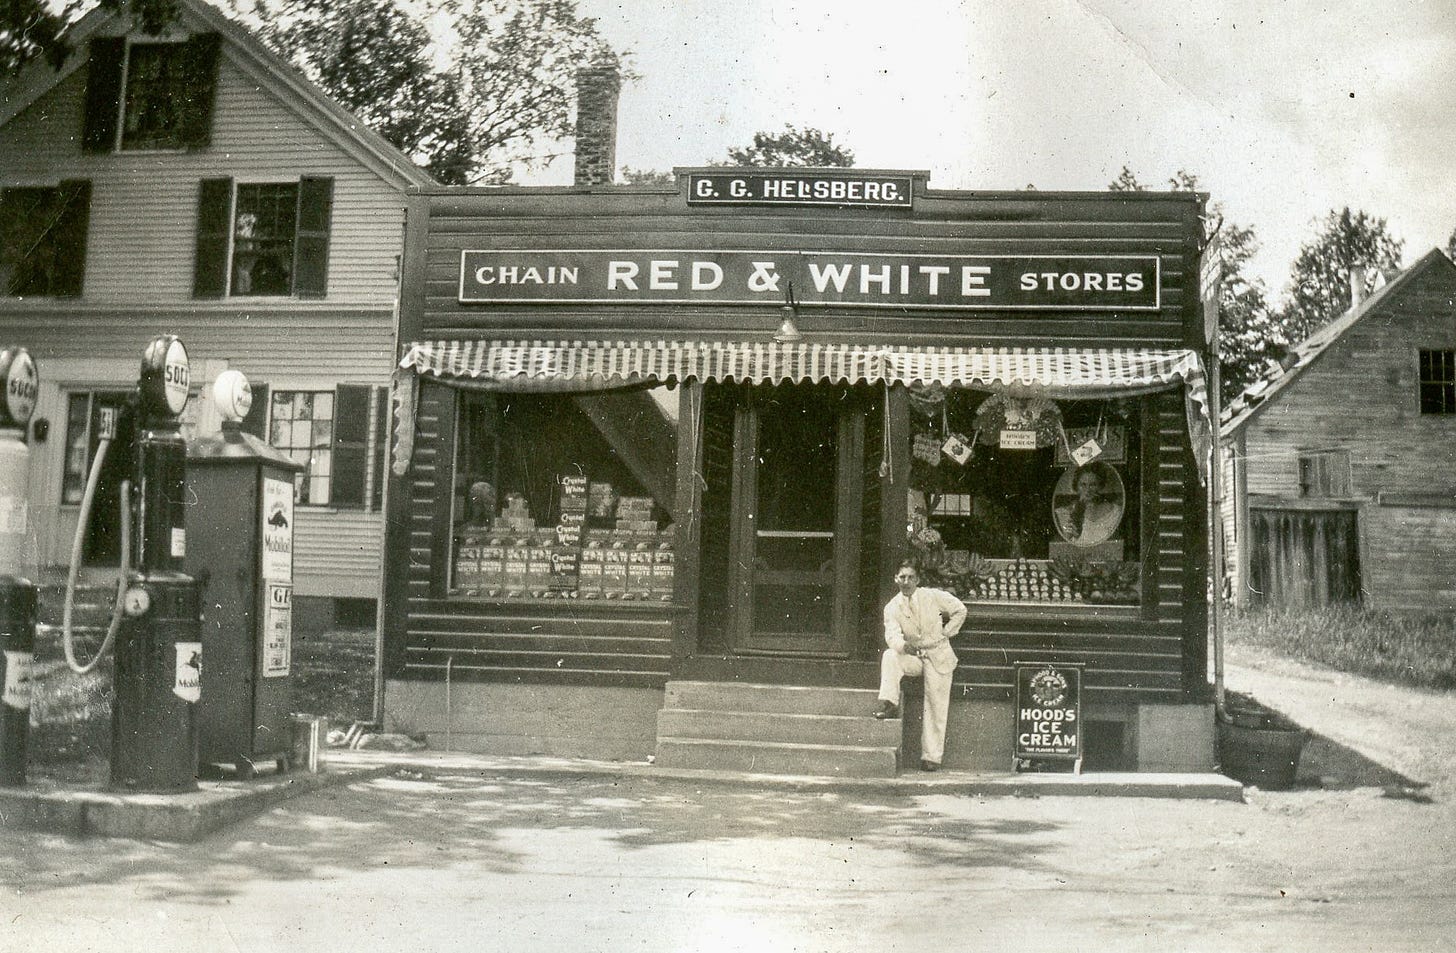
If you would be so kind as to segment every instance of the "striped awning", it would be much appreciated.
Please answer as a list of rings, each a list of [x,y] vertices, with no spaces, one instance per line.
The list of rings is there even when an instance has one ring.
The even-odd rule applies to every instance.
[[[659,340],[575,341],[457,340],[417,341],[409,346],[399,365],[402,372],[412,371],[398,388],[400,438],[412,437],[414,384],[423,376],[433,376],[451,385],[509,391],[542,392],[584,391],[668,381],[731,382],[757,384],[800,382],[860,384],[932,384],[1020,390],[1061,398],[1127,396],[1184,387],[1190,427],[1203,466],[1203,444],[1210,432],[1206,385],[1201,360],[1189,349],[916,347],[900,345]]]
[[[790,382],[867,383],[939,383],[949,386],[1017,386],[1060,391],[1159,388],[1182,383],[1204,383],[1198,355],[1187,349],[1075,348],[952,348],[849,344],[707,341],[527,341],[443,340],[411,343],[399,365],[420,374],[506,389],[571,389],[573,384],[586,388],[671,380],[762,384]]]

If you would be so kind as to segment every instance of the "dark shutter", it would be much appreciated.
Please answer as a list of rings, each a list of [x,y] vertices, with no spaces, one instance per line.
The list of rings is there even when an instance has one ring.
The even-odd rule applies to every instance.
[[[334,181],[331,177],[303,177],[300,181],[295,249],[294,276],[294,293],[301,297],[324,297],[326,293],[328,259],[333,187]]]
[[[221,37],[216,32],[193,35],[184,46],[182,73],[184,88],[182,92],[182,109],[179,132],[182,144],[189,149],[200,149],[210,144]]]
[[[82,135],[82,150],[89,153],[111,152],[115,145],[120,108],[122,75],[125,52],[125,39],[120,37],[92,39],[89,45],[85,107]]]
[[[193,296],[199,298],[220,298],[226,295],[228,283],[228,251],[232,217],[232,180],[227,178],[201,180],[198,207]]]
[[[53,295],[73,298],[82,294],[85,265],[91,191],[90,180],[64,180],[58,186],[57,197],[60,212],[53,236],[55,256]]]
[[[266,431],[270,389],[268,384],[250,380],[250,388],[252,400],[249,412],[241,422],[240,427],[241,431],[252,435],[266,442],[267,438]]]
[[[365,475],[368,464],[367,443],[369,432],[369,405],[372,389],[369,385],[338,385],[336,393],[333,441],[331,504],[338,507],[362,508],[365,500]]]
[[[374,387],[376,415],[374,431],[374,451],[370,458],[372,471],[374,478],[370,500],[370,510],[381,511],[383,503],[383,490],[388,474],[388,453],[392,415],[389,387]]]

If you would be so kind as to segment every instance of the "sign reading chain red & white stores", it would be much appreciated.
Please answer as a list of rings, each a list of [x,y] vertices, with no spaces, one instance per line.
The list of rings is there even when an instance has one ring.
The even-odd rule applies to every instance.
[[[579,303],[782,304],[790,282],[800,307],[835,305],[902,309],[1091,310],[1153,311],[1161,307],[1160,260],[1156,255],[963,255],[663,249],[626,250],[464,250],[461,254],[459,301],[463,303]]]

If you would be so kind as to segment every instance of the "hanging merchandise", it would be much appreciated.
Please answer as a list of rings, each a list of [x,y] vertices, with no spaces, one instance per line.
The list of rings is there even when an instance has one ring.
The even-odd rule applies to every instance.
[[[921,460],[933,467],[939,465],[941,454],[941,447],[939,439],[934,435],[927,433],[916,433],[912,442],[912,457]]]
[[[926,384],[916,382],[910,385],[908,389],[910,406],[919,413],[927,417],[933,417],[938,413],[943,413],[946,399],[946,393],[943,385],[937,382]]]
[[[1061,411],[1052,400],[1041,396],[1015,397],[1005,392],[996,392],[985,400],[976,412],[975,427],[978,436],[984,437],[1003,449],[1034,449],[1050,447],[1064,440]]]
[[[963,435],[958,433],[951,433],[941,448],[942,452],[963,467],[970,459],[972,450],[971,446]]]

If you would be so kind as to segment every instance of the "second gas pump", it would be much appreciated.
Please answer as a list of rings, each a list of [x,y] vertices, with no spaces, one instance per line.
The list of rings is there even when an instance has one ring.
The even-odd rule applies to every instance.
[[[111,786],[116,789],[165,792],[195,789],[198,768],[198,703],[200,699],[202,652],[199,586],[183,569],[186,552],[186,444],[180,429],[180,417],[189,399],[190,366],[183,342],[171,335],[155,339],[144,353],[137,395],[135,518],[136,529],[132,563],[123,598],[124,616],[116,635],[111,766]]]

